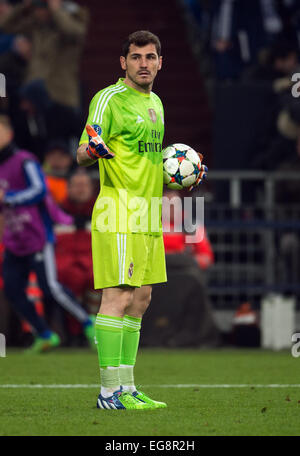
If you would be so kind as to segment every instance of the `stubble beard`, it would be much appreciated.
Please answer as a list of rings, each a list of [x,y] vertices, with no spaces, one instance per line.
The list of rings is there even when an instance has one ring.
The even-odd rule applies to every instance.
[[[127,77],[133,82],[135,86],[140,87],[143,91],[148,92],[150,92],[152,88],[153,84],[153,79],[150,83],[146,82],[144,84],[139,82],[127,72]]]

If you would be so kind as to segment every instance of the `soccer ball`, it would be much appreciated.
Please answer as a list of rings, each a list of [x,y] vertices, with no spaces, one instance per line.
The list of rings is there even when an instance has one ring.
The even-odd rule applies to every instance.
[[[164,184],[166,184],[168,188],[175,189],[181,189],[193,185],[198,177],[201,170],[201,161],[199,155],[189,146],[181,143],[177,143],[166,147],[163,151],[163,168]]]

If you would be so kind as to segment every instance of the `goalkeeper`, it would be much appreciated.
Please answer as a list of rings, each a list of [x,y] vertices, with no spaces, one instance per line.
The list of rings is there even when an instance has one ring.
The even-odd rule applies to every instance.
[[[161,46],[158,37],[147,31],[139,31],[130,35],[123,46],[120,62],[126,78],[120,78],[118,82],[98,92],[91,101],[86,127],[82,134],[77,154],[78,164],[88,166],[98,161],[101,187],[92,215],[92,246],[94,281],[95,288],[104,289],[95,328],[101,379],[101,389],[96,407],[104,409],[149,409],[166,407],[165,403],[154,400],[136,388],[133,373],[138,347],[142,317],[150,302],[152,284],[166,281],[165,257],[161,223],[161,207],[156,205],[162,196],[163,184],[162,155],[162,144],[164,133],[164,111],[160,98],[152,92],[153,82],[162,65]]]

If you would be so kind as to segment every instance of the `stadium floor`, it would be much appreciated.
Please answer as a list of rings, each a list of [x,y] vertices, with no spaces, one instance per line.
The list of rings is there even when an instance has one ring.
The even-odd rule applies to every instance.
[[[141,388],[155,399],[167,402],[169,408],[151,411],[107,411],[95,409],[98,392],[98,376],[97,355],[86,349],[62,349],[43,355],[25,355],[19,350],[8,349],[6,358],[0,358],[0,436],[6,436],[170,436],[291,436],[300,435],[300,366],[298,358],[293,358],[290,351],[273,352],[262,350],[243,350],[229,349],[207,350],[182,350],[142,349],[139,354],[136,369],[136,378]]]

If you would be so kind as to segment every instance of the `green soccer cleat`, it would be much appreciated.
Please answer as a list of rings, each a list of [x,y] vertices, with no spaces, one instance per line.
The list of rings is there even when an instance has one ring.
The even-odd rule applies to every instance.
[[[87,339],[90,346],[93,350],[96,350],[95,330],[95,322],[96,318],[95,315],[91,315],[90,314],[89,319],[91,323],[86,325],[84,328],[84,332],[86,339]]]
[[[111,397],[105,398],[100,394],[98,398],[97,404],[97,408],[101,409],[128,410],[142,410],[155,409],[152,405],[148,404],[137,399],[131,394],[127,392],[123,392],[120,390],[115,392]]]
[[[61,341],[59,336],[55,333],[51,333],[50,337],[46,338],[36,337],[34,342],[31,347],[25,350],[25,353],[30,354],[35,354],[48,352],[50,350],[59,346]]]
[[[132,392],[132,396],[144,403],[146,403],[150,405],[152,405],[153,408],[166,408],[167,406],[167,404],[163,402],[156,401],[147,396],[144,392],[140,391],[135,391],[133,394]]]

